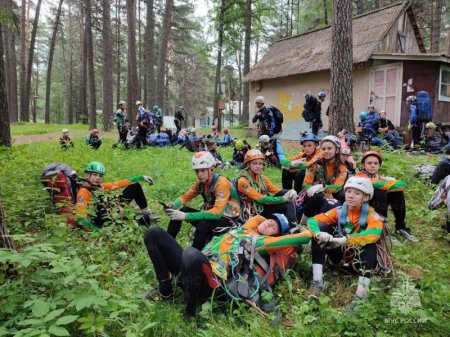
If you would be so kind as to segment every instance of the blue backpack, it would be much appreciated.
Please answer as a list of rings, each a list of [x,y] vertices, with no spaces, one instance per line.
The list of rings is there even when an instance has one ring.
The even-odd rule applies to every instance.
[[[430,122],[432,119],[432,106],[430,97],[427,91],[421,91],[417,93],[416,98],[416,104],[417,108],[416,112],[418,121],[421,122]]]

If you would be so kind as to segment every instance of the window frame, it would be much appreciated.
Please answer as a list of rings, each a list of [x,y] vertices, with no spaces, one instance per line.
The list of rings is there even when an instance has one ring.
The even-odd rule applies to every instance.
[[[443,71],[446,71],[450,73],[450,66],[448,65],[441,64],[440,68],[439,77],[438,95],[438,99],[439,101],[450,102],[450,96],[445,96],[441,95],[442,77]],[[448,83],[446,83],[449,88],[450,86],[450,82]]]

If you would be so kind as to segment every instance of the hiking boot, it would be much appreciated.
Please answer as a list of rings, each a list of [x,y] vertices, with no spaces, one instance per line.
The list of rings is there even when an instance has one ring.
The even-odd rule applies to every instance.
[[[414,243],[418,243],[419,241],[416,237],[411,234],[411,230],[408,228],[403,228],[405,229],[400,229],[396,231],[397,234],[402,236],[408,240],[409,241]]]
[[[393,247],[403,246],[402,245],[402,244],[398,239],[393,236],[390,236],[390,239]]]
[[[144,298],[150,301],[167,300],[172,299],[172,298],[174,294],[172,287],[172,279],[165,279],[167,280],[160,281],[158,287],[157,287],[146,292],[142,294],[143,298]]]
[[[140,225],[148,227],[149,226],[153,223],[158,221],[161,218],[152,212],[139,212],[135,214],[135,217],[138,222]]]
[[[327,289],[325,281],[312,281],[312,282],[309,289],[305,292],[305,295],[304,295],[306,299],[311,300],[311,299],[318,300],[320,293],[325,293],[326,289]]]

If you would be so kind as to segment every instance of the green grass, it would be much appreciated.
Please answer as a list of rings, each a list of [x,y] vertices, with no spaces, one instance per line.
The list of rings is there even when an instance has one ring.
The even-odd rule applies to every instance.
[[[56,132],[60,132],[64,127],[71,131],[78,130],[88,131],[88,125],[82,124],[46,124],[42,121],[38,121],[37,123],[24,123],[20,122],[11,124],[11,136],[22,136],[42,134]]]
[[[141,151],[110,148],[115,139],[104,139],[104,145],[97,151],[91,150],[79,139],[73,150],[61,151],[55,142],[43,142],[0,150],[0,191],[7,224],[18,245],[20,253],[0,253],[0,335],[29,336],[33,335],[116,336],[280,336],[449,336],[450,288],[449,246],[443,237],[444,209],[431,212],[425,208],[433,189],[414,177],[412,165],[419,163],[434,163],[438,158],[434,156],[410,156],[402,152],[384,154],[383,170],[385,174],[407,181],[410,188],[406,191],[407,207],[407,224],[420,239],[419,245],[407,244],[393,249],[397,273],[387,278],[374,278],[370,299],[360,309],[354,318],[344,314],[354,292],[357,277],[349,277],[328,268],[324,273],[331,292],[317,303],[307,303],[302,296],[311,279],[310,249],[305,249],[295,270],[276,289],[286,325],[269,326],[269,321],[244,305],[230,304],[219,306],[212,301],[204,304],[195,323],[185,324],[182,320],[183,299],[178,299],[173,303],[149,303],[141,299],[141,294],[156,284],[154,272],[143,243],[143,230],[132,221],[118,220],[117,225],[105,228],[99,234],[67,229],[61,218],[52,213],[47,193],[43,189],[38,177],[45,165],[55,161],[63,162],[71,166],[81,174],[86,163],[92,160],[102,161],[107,168],[106,181],[143,174],[152,176],[156,182],[153,187],[142,184],[151,209],[163,217],[158,226],[166,228],[168,220],[157,200],[169,202],[188,189],[195,177],[190,167],[191,152],[174,148],[149,148]],[[421,306],[403,315],[391,300],[405,283],[406,277],[420,296]],[[281,171],[270,167],[265,173],[277,184],[281,184]],[[16,273],[6,277],[1,261],[10,261],[16,268]],[[188,245],[187,232],[190,226],[186,222],[177,240],[184,246]],[[232,148],[218,149],[226,161],[231,158]],[[234,169],[222,172],[231,178],[238,172]],[[199,197],[192,206],[198,206],[202,203]]]

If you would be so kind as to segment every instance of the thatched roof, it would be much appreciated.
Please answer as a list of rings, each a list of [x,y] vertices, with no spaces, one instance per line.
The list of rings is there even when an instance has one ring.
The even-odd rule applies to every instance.
[[[251,70],[244,79],[244,81],[257,81],[265,79],[270,79],[319,71],[330,69],[331,63],[331,41],[332,37],[331,26],[325,28],[306,33],[277,41],[271,46],[265,55]],[[393,5],[355,17],[353,20],[353,62],[356,63],[366,62],[371,56],[377,46],[389,30],[405,6],[402,2]]]

